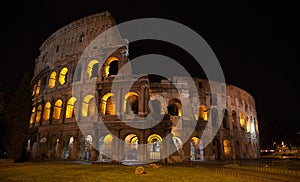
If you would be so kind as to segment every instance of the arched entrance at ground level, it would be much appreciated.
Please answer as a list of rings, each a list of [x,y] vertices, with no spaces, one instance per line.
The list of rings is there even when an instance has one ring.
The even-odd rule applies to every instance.
[[[48,150],[49,154],[48,154],[51,159],[55,158],[59,158],[59,138],[56,136],[51,136],[50,143],[50,149]]]
[[[134,134],[130,134],[125,138],[124,145],[124,160],[127,161],[137,161],[138,159],[138,137]]]
[[[93,148],[92,145],[92,140],[93,140],[91,135],[87,135],[85,138],[84,147],[84,153],[85,153],[84,157],[85,155],[84,159],[86,160],[90,160],[91,158],[91,152]]]
[[[176,150],[178,154],[181,158],[183,160],[184,159],[184,155],[183,150],[182,148],[183,144],[180,138],[175,136],[174,138],[173,136],[173,141],[176,148]]]
[[[40,156],[40,157],[44,158],[48,158],[47,153],[48,145],[48,141],[46,137],[41,137],[39,143],[40,141],[40,143],[39,147],[38,152]]]
[[[72,157],[73,147],[74,141],[74,137],[72,136],[66,136],[63,141],[63,145],[62,158],[65,159],[71,159]]]
[[[190,142],[190,151],[191,161],[203,161],[204,159],[204,149],[202,140],[197,137],[193,137]]]
[[[241,148],[240,143],[239,141],[235,141],[234,145],[235,153],[235,157],[236,159],[240,159],[241,157],[241,155],[240,146]]]
[[[147,140],[148,146],[149,155],[149,159],[152,160],[161,159],[161,152],[162,144],[162,140],[161,136],[160,136],[157,134],[153,134],[149,136]]]
[[[218,139],[214,139],[212,145],[212,159],[220,159],[220,143]]]
[[[113,136],[111,134],[108,134],[101,136],[99,140],[99,159],[100,161],[111,160],[112,158],[112,146]]]

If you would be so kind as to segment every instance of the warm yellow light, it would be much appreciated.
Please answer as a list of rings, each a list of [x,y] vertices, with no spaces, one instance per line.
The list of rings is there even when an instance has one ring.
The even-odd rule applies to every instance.
[[[103,115],[115,115],[115,104],[113,104],[112,100],[112,96],[114,96],[114,94],[110,93],[105,94],[102,98],[101,109],[102,112],[100,113]]]
[[[52,103],[48,102],[45,104],[43,116],[43,120],[45,121],[49,120],[50,116],[51,104]]]
[[[49,88],[53,88],[55,86],[56,80],[56,72],[55,71],[51,73],[49,81],[49,86],[48,84]]]
[[[30,120],[30,124],[33,124],[34,123],[35,113],[35,105],[32,109],[31,117]]]
[[[240,114],[240,125],[243,129],[245,126],[245,122],[244,115],[241,111]]]
[[[94,100],[94,96],[90,95],[87,95],[84,99],[82,105],[82,116],[85,117],[90,116],[94,116],[95,104]]]
[[[111,134],[109,134],[105,136],[104,139],[104,143],[107,144],[111,144],[112,143],[113,137]]]
[[[41,80],[38,80],[38,82],[36,88],[35,94],[38,95],[40,92]]]
[[[68,118],[72,118],[74,115],[74,106],[77,99],[74,97],[72,97],[68,100],[67,105],[66,112],[66,116],[64,117]]]
[[[66,77],[68,70],[68,69],[69,68],[65,67],[61,69],[63,70],[60,71],[59,79],[59,83],[62,85],[66,83]]]
[[[155,139],[158,141],[162,142],[162,139],[160,135],[156,134],[153,134],[149,136],[147,140],[148,143],[150,143]]]
[[[88,65],[87,68],[87,78],[90,79],[91,79],[92,75],[95,70],[94,69],[93,71],[94,65],[99,64],[99,61],[97,60],[91,60]],[[97,69],[96,71],[98,71]]]
[[[248,119],[248,117],[245,118],[247,118],[246,122],[246,128],[247,132],[250,132],[251,130],[251,123],[252,121]]]
[[[62,103],[63,103],[61,99],[60,99],[56,101],[54,106],[53,117],[55,119],[60,119],[61,117]]]
[[[198,146],[200,142],[199,138],[195,137],[192,137],[192,141],[193,141],[195,146]]]
[[[37,108],[36,121],[36,122],[40,122],[42,110],[42,106],[40,103]]]
[[[204,120],[207,121],[208,119],[207,108],[203,105],[201,105],[200,108],[200,115],[199,113],[200,117],[200,120]]]
[[[224,151],[225,156],[226,155],[230,155],[231,153],[231,144],[229,140],[225,140],[223,141]]]
[[[108,77],[109,73],[110,63],[114,61],[119,61],[119,59],[115,57],[109,57],[106,62],[105,64],[104,71],[104,76],[107,77]]]
[[[127,111],[131,111],[131,108],[126,108],[131,105],[129,104],[132,103],[136,100],[138,100],[138,94],[134,92],[129,92],[124,96],[123,111],[125,113],[127,113]],[[131,99],[127,99],[129,98],[131,97]],[[130,101],[129,102],[129,103],[126,102]]]

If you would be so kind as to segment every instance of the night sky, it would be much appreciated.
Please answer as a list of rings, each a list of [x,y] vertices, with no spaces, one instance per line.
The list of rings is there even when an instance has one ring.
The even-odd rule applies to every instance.
[[[288,135],[298,141],[300,135],[296,135],[299,130],[300,89],[299,85],[300,81],[298,68],[296,64],[299,59],[300,28],[299,23],[300,13],[298,4],[287,1],[226,1],[215,2],[211,1],[194,1],[200,4],[188,3],[188,1],[148,1],[90,0],[78,1],[60,0],[42,0],[38,1],[10,1],[1,5],[1,73],[0,88],[14,90],[19,83],[24,73],[28,72],[33,76],[34,60],[38,55],[39,46],[53,33],[60,28],[82,17],[108,10],[118,23],[138,18],[154,17],[173,20],[188,26],[200,34],[206,41],[215,53],[224,71],[226,82],[244,89],[255,98],[262,139],[269,140],[281,139]],[[134,56],[146,53],[162,53],[157,50],[133,50],[140,46],[133,43],[129,53]],[[194,65],[188,60],[180,61],[189,65]],[[171,56],[166,50],[166,55]]]

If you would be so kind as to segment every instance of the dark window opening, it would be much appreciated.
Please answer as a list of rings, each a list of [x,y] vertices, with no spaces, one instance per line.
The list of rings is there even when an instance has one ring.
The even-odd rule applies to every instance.
[[[81,34],[80,37],[79,42],[84,42],[85,38],[84,34]]]
[[[203,88],[203,83],[202,82],[198,82],[198,86],[199,88]]]
[[[56,46],[56,52],[60,51],[59,50],[59,46]]]
[[[118,71],[118,61],[116,60],[114,61],[112,61],[109,66],[109,72],[108,76],[115,75],[117,75]]]
[[[178,116],[179,113],[178,108],[175,104],[172,104],[168,106],[168,114],[174,116]]]

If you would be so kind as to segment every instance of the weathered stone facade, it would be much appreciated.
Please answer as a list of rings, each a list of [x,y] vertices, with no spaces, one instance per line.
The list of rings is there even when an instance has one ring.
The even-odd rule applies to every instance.
[[[112,159],[122,161],[148,161],[161,159],[169,153],[171,149],[175,149],[171,156],[166,158],[169,162],[214,160],[221,159],[236,159],[255,158],[259,157],[259,133],[255,102],[251,95],[239,88],[228,84],[216,82],[209,82],[205,79],[193,78],[193,83],[189,83],[185,77],[174,77],[169,80],[163,80],[159,83],[150,81],[147,76],[139,75],[131,75],[130,69],[122,73],[117,72],[128,62],[128,43],[120,37],[119,33],[112,33],[105,37],[110,41],[104,42],[100,45],[90,46],[91,42],[100,34],[116,24],[108,11],[80,19],[62,28],[50,36],[40,47],[40,54],[36,61],[35,71],[33,80],[32,109],[28,139],[28,150],[32,158],[62,159],[104,161]],[[191,105],[195,112],[194,117],[185,117],[182,113],[184,102],[180,97],[179,93],[185,93],[190,100],[198,96],[201,105]],[[214,123],[222,117],[222,123],[211,143],[204,147],[201,140],[205,128],[216,128]],[[119,82],[121,88],[114,93],[111,92],[112,83],[117,73],[126,75],[124,79]],[[154,122],[156,118],[163,118],[159,123],[150,128],[141,129],[145,122]],[[191,127],[192,122],[196,123],[186,142],[182,142],[181,139]],[[124,93],[121,86],[131,85],[134,78],[139,78],[134,83],[129,92]],[[215,84],[219,94],[213,96],[210,92],[210,84]],[[189,84],[197,85],[197,94],[189,92]],[[226,109],[219,109],[218,104],[226,105]],[[80,87],[80,93],[74,96],[74,91]],[[135,123],[140,128],[135,128],[129,123]],[[121,146],[117,138],[125,142]],[[142,148],[137,144],[147,144]]]

